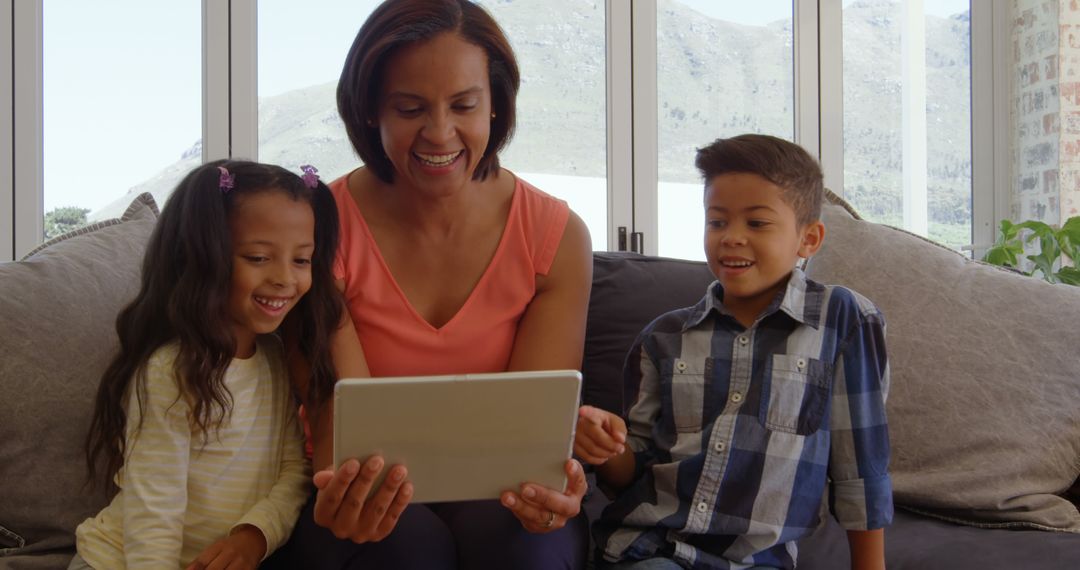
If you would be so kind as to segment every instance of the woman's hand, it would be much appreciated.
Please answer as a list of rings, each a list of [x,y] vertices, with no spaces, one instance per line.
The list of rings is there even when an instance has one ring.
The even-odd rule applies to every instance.
[[[582,467],[576,460],[570,458],[565,465],[568,481],[566,491],[560,492],[531,483],[523,484],[520,494],[508,491],[504,492],[501,497],[501,503],[513,512],[527,531],[535,533],[547,533],[566,526],[567,521],[577,516],[580,512],[581,502],[587,488],[587,484]]]
[[[328,529],[339,539],[348,539],[356,543],[374,542],[382,540],[391,533],[413,494],[412,483],[406,480],[408,470],[402,465],[393,465],[383,482],[374,495],[367,497],[377,477],[384,467],[384,459],[379,456],[372,456],[361,466],[358,460],[351,459],[343,463],[336,472],[329,469],[314,473],[313,480],[317,490],[314,514],[315,523]]]
[[[627,433],[626,425],[622,418],[605,410],[591,406],[581,406],[579,410],[573,449],[575,454],[585,462],[595,465],[601,465],[624,452]]]

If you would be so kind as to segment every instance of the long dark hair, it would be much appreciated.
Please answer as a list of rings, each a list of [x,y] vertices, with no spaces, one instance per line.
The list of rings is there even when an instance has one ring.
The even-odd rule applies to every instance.
[[[141,410],[145,403],[146,365],[151,355],[165,344],[176,341],[179,350],[174,365],[181,395],[192,405],[190,420],[205,442],[210,431],[218,429],[231,411],[232,397],[222,381],[237,349],[228,318],[227,305],[232,273],[232,247],[228,219],[240,198],[263,192],[281,192],[312,207],[315,221],[315,246],[311,263],[312,286],[286,318],[286,324],[299,333],[299,348],[312,369],[308,398],[317,403],[325,401],[336,378],[329,350],[329,339],[341,320],[343,306],[331,272],[338,243],[338,217],[334,198],[322,181],[310,189],[299,175],[277,166],[245,161],[220,161],[210,162],[193,170],[180,183],[167,202],[147,246],[142,268],[141,287],[135,299],[121,311],[115,323],[121,347],[101,378],[86,446],[89,480],[94,481],[100,472],[106,488],[123,463],[126,447],[127,402],[134,389]],[[222,190],[222,166],[232,177],[232,189]]]

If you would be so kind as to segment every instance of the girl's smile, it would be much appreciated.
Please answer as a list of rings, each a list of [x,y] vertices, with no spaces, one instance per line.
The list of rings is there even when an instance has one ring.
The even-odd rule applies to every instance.
[[[291,304],[293,297],[282,298],[264,297],[256,295],[253,297],[256,303],[265,311],[272,316],[277,316],[285,312],[287,306]]]

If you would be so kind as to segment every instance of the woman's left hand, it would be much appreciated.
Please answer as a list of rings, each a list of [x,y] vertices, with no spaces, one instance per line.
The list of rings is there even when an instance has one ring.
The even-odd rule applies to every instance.
[[[565,466],[568,479],[566,490],[561,492],[531,483],[524,483],[520,493],[506,491],[501,496],[501,503],[517,517],[525,529],[534,533],[547,533],[561,528],[566,525],[567,521],[577,516],[580,512],[582,499],[587,489],[587,482],[581,465],[575,459],[569,459]]]

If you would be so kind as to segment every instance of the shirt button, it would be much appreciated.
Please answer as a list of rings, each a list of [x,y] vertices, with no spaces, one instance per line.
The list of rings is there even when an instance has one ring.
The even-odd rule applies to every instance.
[[[745,335],[739,335],[738,340],[739,344],[744,346],[748,344],[749,340],[747,336]]]
[[[740,403],[743,399],[743,395],[742,394],[738,392],[733,392],[730,398],[732,402],[736,403]]]
[[[676,367],[679,372],[684,371],[687,369],[687,365],[685,361],[680,360],[676,362]]]
[[[802,358],[800,358],[796,361],[796,365],[799,370],[805,369],[804,368],[806,367],[807,363],[806,359]]]
[[[699,502],[697,506],[697,510],[702,513],[705,513],[708,509],[708,505],[704,502]]]
[[[720,452],[724,451],[725,447],[725,443],[723,441],[719,441],[714,444],[714,449],[719,452]]]

